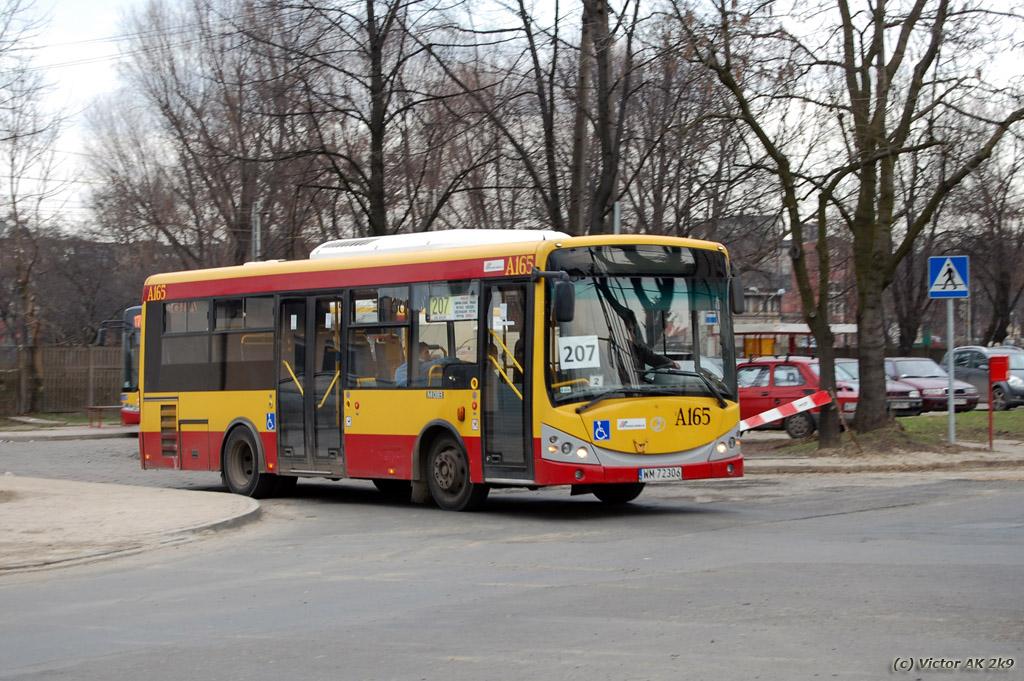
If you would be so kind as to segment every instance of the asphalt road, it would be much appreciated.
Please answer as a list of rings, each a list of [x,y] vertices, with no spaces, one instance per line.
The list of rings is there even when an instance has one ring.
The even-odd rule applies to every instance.
[[[1018,679],[1024,659],[1024,493],[1016,472],[966,474],[774,475],[647,489],[636,503],[617,508],[561,490],[494,492],[484,513],[452,514],[421,506],[387,502],[366,483],[301,483],[294,498],[267,501],[260,523],[109,562],[0,577],[0,679],[268,679],[434,679],[477,681],[484,679],[781,679],[980,678],[964,666],[974,658],[1003,667],[984,671],[983,679]],[[0,446],[2,466],[19,474],[197,489],[219,489],[217,475],[140,471],[131,440]],[[940,659],[957,667],[937,670]]]

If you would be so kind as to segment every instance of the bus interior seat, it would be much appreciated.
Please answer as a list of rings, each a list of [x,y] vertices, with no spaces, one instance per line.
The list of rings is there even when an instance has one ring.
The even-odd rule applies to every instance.
[[[351,337],[348,349],[348,365],[347,372],[349,385],[354,383],[360,388],[358,381],[371,377],[375,377],[375,362],[371,347],[364,333],[356,333]]]

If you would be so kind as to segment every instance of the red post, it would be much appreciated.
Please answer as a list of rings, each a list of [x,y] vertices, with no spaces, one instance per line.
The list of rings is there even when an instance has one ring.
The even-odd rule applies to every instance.
[[[992,405],[993,384],[999,382],[1009,381],[1009,357],[1005,355],[994,355],[989,358],[989,371],[988,394],[989,416],[989,439],[990,451],[994,446],[993,403]]]

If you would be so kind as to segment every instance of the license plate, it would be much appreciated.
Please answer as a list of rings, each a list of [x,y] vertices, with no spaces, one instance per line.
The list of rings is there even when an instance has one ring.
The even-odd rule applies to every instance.
[[[967,400],[964,398],[954,398],[954,405],[958,406],[962,406],[967,404]]]
[[[649,483],[668,482],[675,482],[682,481],[682,467],[669,467],[667,468],[655,468],[639,469],[639,482]]]
[[[910,403],[906,402],[892,402],[892,408],[897,409],[905,409],[910,407]]]

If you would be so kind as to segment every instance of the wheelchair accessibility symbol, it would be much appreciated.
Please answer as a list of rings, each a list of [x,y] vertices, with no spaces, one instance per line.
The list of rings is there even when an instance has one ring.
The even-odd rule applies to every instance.
[[[267,431],[276,431],[276,414],[271,412],[266,414],[266,427]]]
[[[610,432],[610,420],[595,420],[593,423],[593,441],[606,441],[611,439]]]

